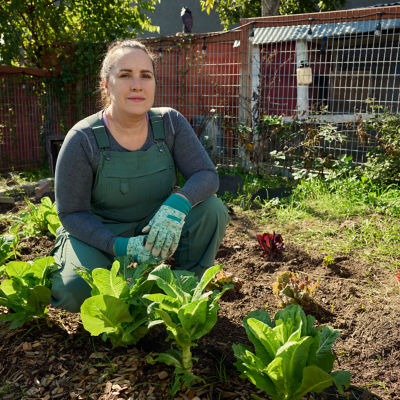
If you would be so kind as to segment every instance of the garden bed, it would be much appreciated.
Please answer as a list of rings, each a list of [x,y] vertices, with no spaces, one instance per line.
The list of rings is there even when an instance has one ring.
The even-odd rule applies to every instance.
[[[250,399],[252,392],[265,399],[267,397],[246,381],[241,379],[233,364],[232,343],[249,343],[241,321],[251,310],[266,309],[272,317],[279,308],[279,300],[273,295],[272,285],[279,273],[287,270],[308,274],[311,279],[319,281],[320,287],[314,295],[319,307],[313,311],[318,324],[327,324],[341,331],[341,337],[334,343],[334,352],[338,357],[334,369],[351,371],[351,386],[347,392],[350,399],[400,399],[400,300],[398,283],[390,270],[360,261],[359,257],[350,255],[336,256],[332,263],[325,263],[323,249],[317,253],[306,252],[292,244],[290,236],[283,233],[286,250],[272,258],[265,258],[256,238],[257,234],[274,231],[274,226],[254,226],[254,220],[236,208],[215,262],[223,265],[224,269],[242,280],[243,285],[239,292],[226,292],[220,302],[219,319],[212,331],[200,340],[193,353],[200,360],[195,365],[196,372],[205,379],[206,385],[178,395],[182,399]],[[93,338],[83,328],[78,314],[50,308],[49,323],[32,324],[10,331],[4,324],[0,325],[0,398],[5,399],[132,399],[169,399],[168,391],[172,375],[172,369],[161,364],[150,365],[145,361],[149,351],[159,351],[168,348],[163,329],[157,327],[136,346],[115,349],[97,337]],[[45,237],[22,242],[22,259],[27,260],[46,255],[55,241]],[[332,389],[310,398],[319,399],[345,399]],[[0,234],[7,228],[4,223],[0,228]]]

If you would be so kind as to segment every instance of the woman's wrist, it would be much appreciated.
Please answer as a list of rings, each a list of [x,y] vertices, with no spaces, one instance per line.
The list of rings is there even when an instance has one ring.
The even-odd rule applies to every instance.
[[[114,242],[113,248],[114,252],[114,256],[122,256],[127,254],[127,247],[129,239],[130,238],[118,237],[117,237]]]
[[[169,196],[163,204],[164,205],[174,208],[179,211],[187,215],[192,207],[191,203],[189,201],[185,196],[175,193]]]

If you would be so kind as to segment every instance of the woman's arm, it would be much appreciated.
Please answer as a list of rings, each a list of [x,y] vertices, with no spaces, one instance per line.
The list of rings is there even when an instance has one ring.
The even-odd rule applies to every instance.
[[[204,200],[218,191],[219,183],[219,179],[217,171],[208,154],[198,139],[193,129],[187,120],[176,110],[170,109],[164,120],[165,129],[167,134],[172,134],[174,139],[171,151],[176,165],[179,170],[186,181],[184,185],[178,192],[183,195],[194,205]]]
[[[89,212],[90,208],[91,194],[93,183],[98,161],[99,153],[93,138],[87,133],[90,128],[79,130],[71,130],[66,137],[64,141],[57,159],[55,175],[55,195],[58,214],[63,226],[71,235],[88,244],[110,254],[113,254],[113,244],[116,236],[107,228],[94,216]]]

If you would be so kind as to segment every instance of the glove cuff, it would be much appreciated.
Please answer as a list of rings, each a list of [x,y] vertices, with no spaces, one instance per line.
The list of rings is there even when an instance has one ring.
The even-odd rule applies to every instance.
[[[119,237],[118,236],[115,240],[114,245],[114,250],[115,256],[122,256],[127,255],[127,249],[129,238]]]
[[[180,195],[174,193],[169,196],[163,204],[164,205],[171,207],[185,214],[186,215],[188,214],[192,207],[191,203],[184,197]]]

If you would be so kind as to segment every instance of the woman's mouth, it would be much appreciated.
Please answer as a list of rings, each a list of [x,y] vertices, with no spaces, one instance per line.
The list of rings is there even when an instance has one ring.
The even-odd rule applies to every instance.
[[[129,101],[138,102],[144,101],[146,99],[143,97],[138,97],[134,96],[136,97],[128,97],[128,99]]]

